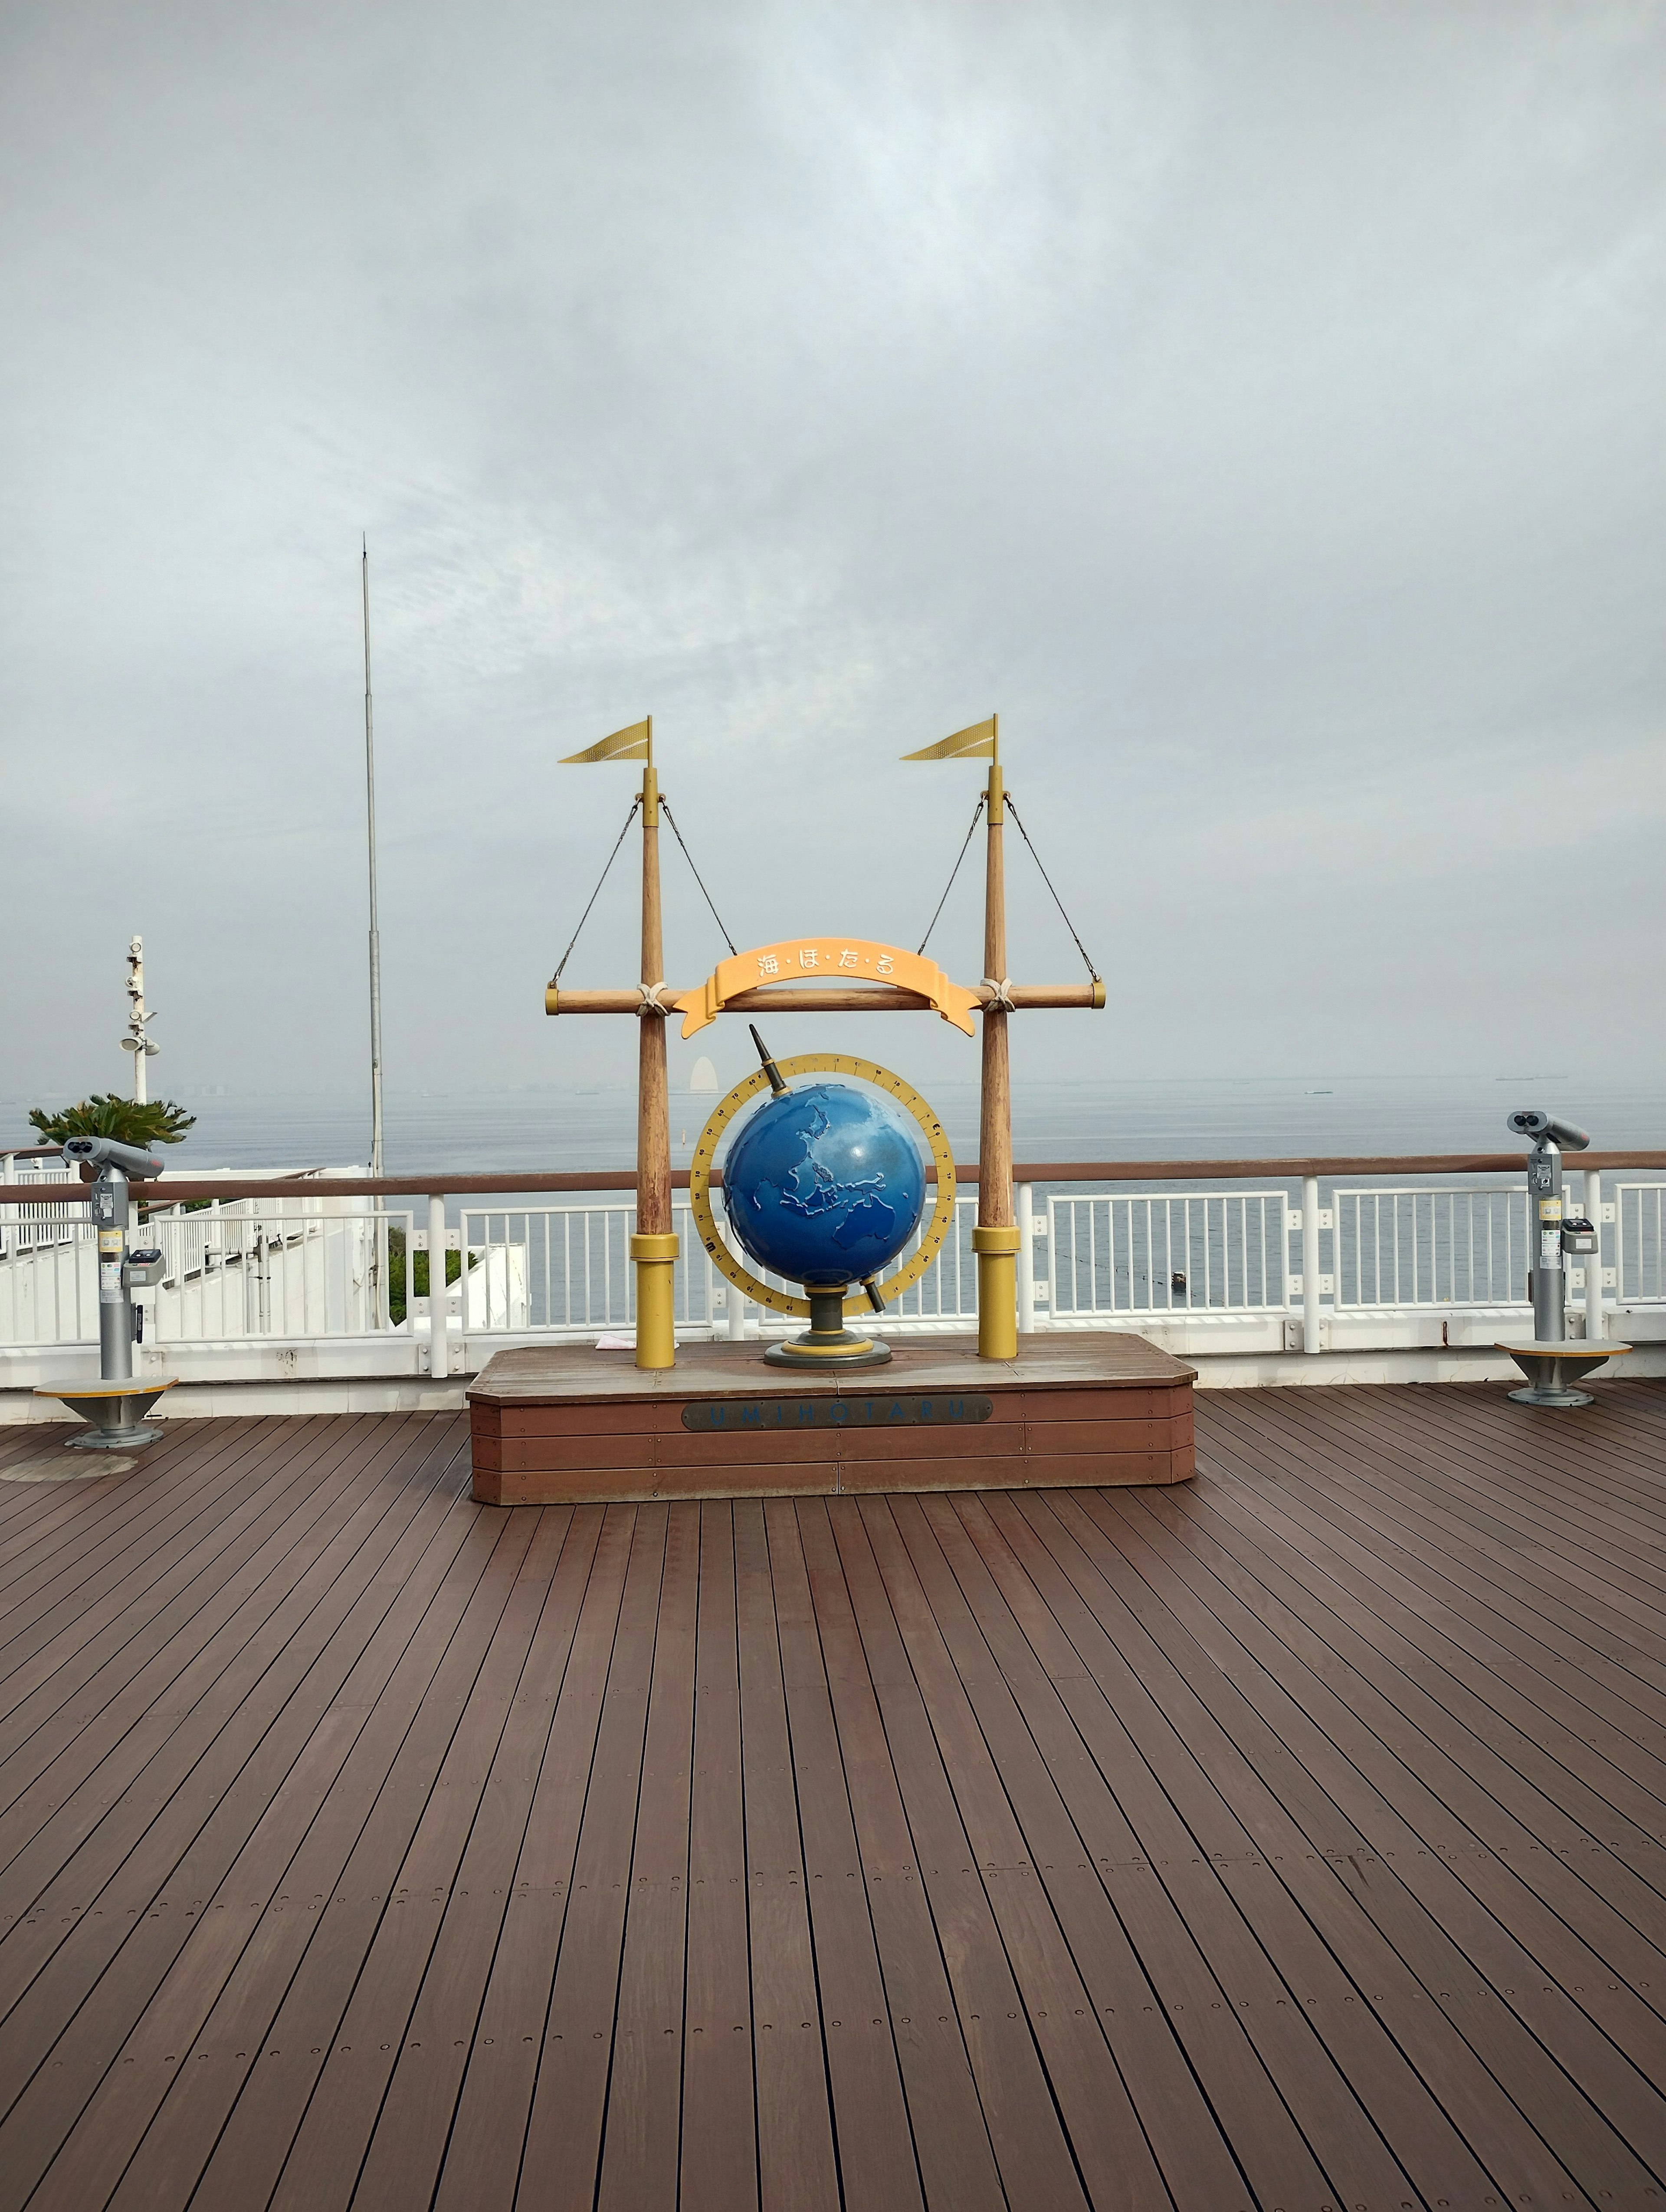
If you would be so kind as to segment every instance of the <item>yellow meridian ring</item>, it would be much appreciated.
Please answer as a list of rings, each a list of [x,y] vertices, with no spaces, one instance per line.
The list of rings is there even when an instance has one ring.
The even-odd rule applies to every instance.
[[[883,1301],[890,1304],[921,1278],[936,1256],[953,1223],[957,1182],[952,1152],[945,1133],[924,1098],[899,1076],[866,1060],[842,1054],[806,1054],[776,1063],[784,1079],[812,1073],[847,1074],[865,1080],[887,1093],[912,1115],[925,1135],[937,1172],[935,1206],[917,1250],[897,1273],[876,1286]],[[768,1073],[761,1067],[732,1089],[712,1112],[697,1140],[690,1169],[690,1203],[700,1239],[714,1264],[727,1279],[757,1303],[785,1314],[807,1318],[811,1310],[807,1298],[775,1289],[752,1274],[727,1247],[719,1231],[710,1200],[710,1173],[717,1147],[732,1119],[743,1105],[769,1087]],[[846,1298],[843,1310],[848,1317],[871,1310],[865,1293]]]

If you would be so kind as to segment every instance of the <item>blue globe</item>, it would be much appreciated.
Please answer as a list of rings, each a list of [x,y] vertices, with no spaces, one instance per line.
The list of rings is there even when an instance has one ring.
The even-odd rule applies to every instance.
[[[827,1290],[866,1279],[900,1253],[921,1219],[926,1196],[925,1170],[911,1121],[884,1096],[818,1082],[774,1097],[751,1114],[731,1144],[724,1170],[725,1206],[739,1243],[756,1264],[811,1289]]]

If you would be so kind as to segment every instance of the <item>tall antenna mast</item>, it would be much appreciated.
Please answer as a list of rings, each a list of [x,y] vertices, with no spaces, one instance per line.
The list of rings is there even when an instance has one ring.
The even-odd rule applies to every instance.
[[[369,911],[368,944],[371,1035],[371,1079],[372,1129],[370,1173],[374,1178],[382,1175],[383,1132],[381,1018],[377,893],[377,865],[367,536],[362,539],[362,595],[365,675],[364,702]]]

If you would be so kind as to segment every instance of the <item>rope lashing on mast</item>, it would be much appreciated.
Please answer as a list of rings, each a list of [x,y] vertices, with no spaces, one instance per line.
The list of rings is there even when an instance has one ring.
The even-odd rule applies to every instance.
[[[639,995],[639,1003],[634,1010],[639,1018],[652,1015],[667,1017],[676,1009],[662,997],[667,986],[661,981],[650,984],[638,983],[635,987]]]
[[[1016,1003],[1012,994],[1012,988],[1011,978],[998,979],[986,976],[982,979],[982,987],[990,992],[991,995],[986,1005],[985,1011],[999,1010],[1007,1012],[1018,1011]]]
[[[1097,982],[1099,979],[1100,972],[1087,953],[1080,938],[1035,849],[1010,793],[1006,793],[1006,804],[1036,865],[1084,961],[1091,978]]]
[[[721,917],[686,846],[668,803],[662,795],[660,803],[679,847],[731,954],[735,956],[739,951]]]
[[[952,890],[987,803],[985,795],[978,798],[966,836],[939,901],[917,951],[922,956]]]
[[[607,876],[641,803],[640,794],[633,799],[624,824],[569,942],[550,980],[552,987],[558,983],[584,926],[606,879]]]

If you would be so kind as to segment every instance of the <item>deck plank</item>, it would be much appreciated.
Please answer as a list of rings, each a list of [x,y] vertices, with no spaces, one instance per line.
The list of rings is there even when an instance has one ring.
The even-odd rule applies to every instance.
[[[1287,2200],[1330,2193],[1323,2175],[1343,2175],[1349,2188],[1394,2200],[1410,2187],[1283,1981],[1276,1974],[1180,1815],[1098,1692],[1091,1693],[1082,1662],[1018,1560],[976,1501],[966,1500],[952,1519],[931,1508],[927,1514],[1072,1820],[1082,1856],[1105,1891],[1200,2081],[1226,2140],[1261,2197]],[[1189,2200],[1171,2172],[1177,2198]]]
[[[894,2024],[890,2011],[849,1803],[848,1792],[793,1504],[773,1500],[763,1506],[800,1820],[819,2002],[825,2026],[829,2081],[835,2118],[841,2185],[847,2199],[881,2212],[920,2212],[922,2197]]]
[[[488,1560],[495,1540],[459,1509],[442,1526],[420,1568],[368,1638],[326,1712],[216,1888],[194,1881],[192,1865],[167,1899],[142,1915],[88,2004],[83,2004],[0,2130],[0,2203],[26,2184],[36,2155],[66,2118],[74,2119],[74,2136],[47,2175],[37,2203],[104,2203],[230,1972],[270,1957],[269,1972],[251,1971],[257,2020],[279,2003],[289,1970],[321,1911]]]
[[[584,1813],[634,1542],[637,1508],[623,1504],[605,1509],[569,1658],[555,1707],[521,1850],[458,2101],[435,2203],[446,2212],[496,2212],[515,2202]]]
[[[218,1685],[190,1717],[100,1815],[105,1793],[94,1792],[90,1808],[72,1798],[7,1873],[17,1883],[10,1931],[0,1951],[0,2079],[12,2079],[26,2050],[51,2043],[109,1966],[133,1923],[163,1910],[169,1893],[196,1897],[215,1891],[324,1717],[331,1698],[361,1656],[370,1625],[411,1608],[448,1554],[433,1539],[457,1504],[455,1476],[449,1492],[442,1478],[456,1456],[455,1439],[417,1457],[404,1482],[356,1546],[350,1522],[341,1536],[344,1557],[324,1555],[266,1625],[267,1650],[252,1654],[260,1678],[244,1696],[235,1678]]]
[[[489,1638],[437,1769],[429,1756],[416,1761],[404,1807],[393,1796],[404,1777],[392,1778],[376,1809],[381,1829],[372,1847],[370,1823],[344,1880],[373,1882],[370,1905],[349,1929],[319,1929],[291,1984],[288,2002],[309,2007],[333,2051],[307,2105],[271,2205],[322,2212],[350,2202],[435,1942],[555,1572],[570,1516],[556,1510],[503,1534],[490,1565],[498,1590],[483,1609]],[[142,2187],[131,2196],[135,2208],[152,2201]],[[413,1830],[407,1808],[420,1801]]]
[[[1622,1691],[1631,1683],[1666,1695],[1666,1665],[1639,1655],[1633,1643],[1597,1622],[1589,1604],[1553,1589],[1535,1563],[1505,1548],[1495,1556],[1488,1547],[1449,1544],[1440,1526],[1421,1510],[1417,1501],[1393,1489],[1391,1459],[1378,1483],[1359,1480],[1368,1462],[1363,1451],[1347,1449],[1328,1425],[1273,1434],[1277,1472],[1269,1479],[1279,1496],[1303,1499],[1327,1526],[1315,1531],[1321,1543],[1332,1543],[1331,1523],[1350,1528],[1357,1523],[1414,1563],[1420,1580],[1437,1577],[1459,1592],[1463,1611],[1493,1610],[1536,1638],[1553,1629],[1560,1638],[1552,1646],[1579,1672],[1590,1666],[1593,1654],[1604,1659]],[[1230,1462],[1242,1495],[1254,1497],[1265,1480],[1237,1455]],[[1229,1419],[1224,1415],[1214,1434],[1224,1466],[1228,1449]],[[1251,1452],[1270,1431],[1257,1428],[1247,1435]],[[1374,1452],[1369,1464],[1383,1466]]]
[[[13,1586],[14,1602],[0,1623],[0,1635],[6,1637],[3,1709],[9,1717],[34,1684],[21,1679],[30,1658],[61,1623],[70,1632],[56,1656],[60,1664],[126,1607],[137,1607],[194,1545],[228,1539],[238,1508],[257,1490],[304,1476],[309,1454],[350,1449],[349,1437],[324,1430],[309,1441],[298,1439],[287,1449],[281,1431],[267,1436],[262,1450],[254,1437],[245,1437],[197,1471],[204,1478],[157,1515],[110,1514],[99,1522],[102,1539],[82,1553],[78,1547],[56,1547]],[[211,1553],[197,1563],[206,1567]]]
[[[594,2206],[602,2154],[608,2083],[617,2026],[624,1931],[639,1814],[660,1610],[664,1593],[670,1508],[649,1504],[639,1508],[573,1870],[571,1887],[526,2132],[520,2202],[572,2212]]]
[[[1395,1620],[1412,1617],[1524,1696],[1544,1699],[1554,1720],[1594,1746],[1608,1735],[1613,1714],[1639,1743],[1645,1730],[1666,1726],[1666,1689],[1611,1662],[1604,1653],[1547,1614],[1510,1602],[1508,1594],[1468,1572],[1461,1561],[1438,1567],[1405,1541],[1403,1529],[1380,1509],[1312,1478],[1287,1454],[1272,1480],[1250,1454],[1235,1454],[1231,1506],[1283,1534],[1304,1556],[1324,1551],[1336,1573],[1370,1605],[1386,1602]]]
[[[640,1793],[629,1874],[597,2204],[603,2212],[633,2212],[641,2204],[675,2203],[678,2180],[687,1936],[692,1749],[701,1550],[700,1508],[681,1503],[668,1509],[666,1548],[654,1642]]]
[[[1343,1864],[1366,1869],[1349,1886],[1402,1965],[1397,1996],[1414,2014],[1434,2002],[1514,2107],[1493,2113],[1489,2138],[1481,2106],[1467,2131],[1512,2196],[1566,2190],[1568,2158],[1602,2172],[1605,2185],[1638,2186],[1634,2162],[1536,2039],[1532,2016],[1541,2001],[1522,1976],[1487,1977],[1466,1954],[1448,1922],[1460,1915],[1473,1942],[1485,1948],[1490,1932],[1468,1893],[1355,1762],[1363,1758],[1392,1787],[1416,1795],[1415,1778],[1403,1767],[1390,1776],[1368,1729],[1356,1720],[1345,1697],[1283,1650],[1217,1582],[1195,1607],[1181,1595],[1198,1583],[1197,1565],[1162,1526],[1124,1522],[1116,1532],[1132,1562],[1247,1700],[1291,1747],[1310,1780],[1342,1814],[1347,1841],[1322,1818],[1304,1817],[1308,1850],[1341,1854]],[[1109,1531],[1121,1516],[1102,1518],[1104,1499],[1085,1500],[1088,1516]],[[1278,1656],[1285,1676],[1275,1686],[1264,1661]],[[1502,1993],[1505,1986],[1524,1990],[1513,2002]],[[1533,2137],[1521,2132],[1530,2118]]]
[[[496,1508],[470,1498],[465,1423],[452,1414],[176,1422],[131,1475],[0,1486],[0,2210],[488,2212],[581,2204],[615,2212],[1077,2212],[1581,2204],[1658,2212],[1666,2170],[1666,1390],[1622,1378],[1584,1415],[1524,1413],[1492,1385],[1203,1394],[1193,1485]],[[0,1472],[72,1433],[57,1426],[0,1437]]]
[[[444,2162],[445,2150],[494,1960],[526,1846],[533,1798],[601,1533],[601,1509],[575,1509],[469,1840],[444,1910],[441,1928],[369,2145],[356,2202],[392,2207],[429,2202]]]
[[[939,1939],[920,1875],[902,1793],[825,1505],[808,1500],[797,1508],[799,1534],[840,1750],[857,1851],[856,1878],[864,1883],[897,2044],[921,2183],[929,2205],[952,2204],[968,2212],[998,2212],[1006,2197]]]
[[[729,1501],[708,1501],[700,1504],[701,1559],[695,1672],[696,1687],[690,1796],[679,2203],[684,2212],[757,2212],[757,2174],[733,1516]]]
[[[754,2027],[759,2197],[763,2212],[822,2212],[841,2203],[827,2083],[827,2063],[806,1888],[806,1880],[763,1506],[751,1498],[735,1501],[734,1519],[745,1860]]]
[[[1359,1675],[1382,1700],[1373,1724],[1410,1764],[1420,1765],[1453,1805],[1479,1808],[1482,1796],[1554,1844],[1595,1835],[1645,1846],[1659,1839],[1666,1806],[1649,1784],[1659,1779],[1660,1761],[1646,1743],[1639,1742],[1626,1768],[1624,1734],[1589,1708],[1577,1715],[1552,1683],[1534,1698],[1518,1689],[1519,1669],[1495,1678],[1426,1620],[1329,1558],[1317,1557],[1293,1521],[1280,1528],[1276,1504],[1250,1515],[1237,1498],[1201,1493],[1178,1516],[1156,1516],[1235,1578],[1241,1599],[1286,1643],[1293,1633],[1313,1669],[1332,1679]],[[1543,1740],[1554,1723],[1554,1751]]]
[[[74,1478],[40,1491],[32,1486],[0,1486],[0,1523],[6,1554],[0,1566],[0,1608],[9,1607],[21,1579],[43,1561],[84,1573],[96,1559],[98,1546],[127,1522],[143,1524],[149,1516],[188,1500],[198,1479],[227,1461],[271,1443],[294,1443],[294,1425],[277,1416],[183,1425],[150,1447],[140,1480],[99,1474],[103,1459],[82,1454],[74,1457]],[[71,1433],[53,1425],[36,1431],[21,1431],[7,1457],[11,1460],[55,1459]]]
[[[95,1634],[60,1666],[51,1650],[19,1678],[28,1686],[0,1728],[0,1864],[8,1857],[30,1801],[32,1787],[52,1767],[61,1787],[66,1766],[85,1771],[101,1756],[119,1717],[124,1730],[210,1641],[276,1569],[281,1576],[297,1543],[302,1545],[329,1509],[328,1478],[374,1448],[374,1432],[360,1439],[354,1455],[320,1454],[319,1466],[292,1486],[272,1475],[270,1496],[258,1493],[229,1509],[221,1527],[195,1535],[185,1531],[177,1540],[179,1556],[127,1607],[116,1593],[94,1607]]]
[[[1142,1977],[1117,1974],[1121,1958],[1076,1955],[1085,1931],[1060,1919],[1046,1894],[1009,1798],[996,1747],[988,1742],[939,1620],[910,1560],[894,1516],[900,1500],[864,1503],[863,1522],[910,1667],[927,1704],[937,1747],[961,1810],[972,1856],[1012,1965],[1020,2001],[1049,2075],[1091,2204],[1140,2212],[1170,2202],[1152,2146],[1103,2018],[1122,2007],[1140,2021],[1150,1994]],[[1165,2022],[1146,2048],[1128,2056],[1158,2066],[1172,2054]],[[1237,2196],[1237,2175],[1227,2174],[1225,2199]],[[1183,2070],[1177,2064],[1167,2069],[1171,2091]],[[1200,2101],[1190,2107],[1193,2123],[1205,2117]]]

